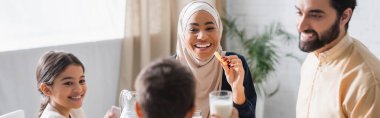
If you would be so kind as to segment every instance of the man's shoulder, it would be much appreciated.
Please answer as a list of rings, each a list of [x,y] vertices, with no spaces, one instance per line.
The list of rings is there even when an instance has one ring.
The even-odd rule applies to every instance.
[[[360,66],[363,70],[369,74],[373,74],[370,76],[374,76],[376,78],[380,78],[380,61],[366,46],[359,41],[355,39],[352,40],[354,40],[353,51],[349,58],[350,58],[351,63]]]
[[[353,42],[351,46],[351,48],[346,51],[350,53],[345,57],[340,57],[343,59],[339,59],[344,62],[346,66],[344,66],[343,71],[345,72],[345,76],[352,79],[349,84],[354,89],[356,89],[356,91],[367,91],[374,88],[380,84],[380,61],[363,43],[356,39],[352,37],[351,38]]]

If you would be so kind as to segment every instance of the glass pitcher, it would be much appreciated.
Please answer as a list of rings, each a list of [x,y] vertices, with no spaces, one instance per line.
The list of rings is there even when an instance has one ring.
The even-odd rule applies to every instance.
[[[120,118],[137,118],[136,112],[135,109],[136,96],[136,92],[135,91],[123,90],[120,92],[119,105],[120,103],[121,112],[122,110]]]

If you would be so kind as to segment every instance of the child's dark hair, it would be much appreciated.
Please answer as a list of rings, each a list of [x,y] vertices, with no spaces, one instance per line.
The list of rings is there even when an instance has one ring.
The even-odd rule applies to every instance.
[[[81,61],[71,53],[55,51],[49,51],[44,54],[40,59],[37,65],[36,71],[36,75],[38,91],[42,94],[44,100],[41,104],[39,114],[38,112],[38,116],[39,118],[42,114],[47,105],[50,102],[50,98],[44,95],[40,89],[39,90],[39,86],[42,82],[49,86],[53,85],[53,82],[56,77],[66,69],[66,67],[72,64],[77,65],[82,67],[83,71],[83,73],[85,69]]]
[[[194,76],[190,70],[190,69],[183,65],[177,60],[173,59],[164,59],[155,62],[150,65],[143,70],[139,75],[136,81],[135,87],[137,92],[137,100],[141,106],[142,112],[145,118],[152,118],[156,117],[159,118],[163,117],[168,118],[181,118],[185,117],[186,113],[190,111],[194,107],[195,93],[195,83]]]

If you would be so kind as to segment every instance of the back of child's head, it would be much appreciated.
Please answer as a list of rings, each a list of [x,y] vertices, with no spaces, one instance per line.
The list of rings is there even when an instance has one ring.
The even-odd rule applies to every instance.
[[[172,59],[164,59],[155,62],[143,69],[138,76],[136,81],[135,86],[137,93],[137,101],[140,106],[142,110],[143,116],[146,118],[183,118],[188,112],[194,108],[195,92],[195,83],[194,77],[191,71],[185,66],[176,60]]]
[[[44,100],[41,104],[40,112],[38,113],[39,118],[41,114],[46,107],[46,106],[50,101],[49,97],[45,96],[41,90],[40,91],[39,85],[43,83],[49,86],[53,85],[53,82],[56,77],[65,70],[67,66],[74,64],[74,65],[81,66],[84,73],[84,67],[81,61],[71,53],[55,51],[49,51],[42,55],[37,65],[36,72],[36,77],[38,90],[42,95]]]

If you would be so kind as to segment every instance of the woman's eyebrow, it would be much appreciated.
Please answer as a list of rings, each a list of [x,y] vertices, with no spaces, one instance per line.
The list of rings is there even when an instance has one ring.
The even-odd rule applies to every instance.
[[[214,22],[210,21],[206,22],[205,21],[204,25],[215,24]],[[190,25],[199,26],[199,24],[197,23],[190,23]]]
[[[190,25],[199,26],[199,24],[197,23],[190,23]]]
[[[209,21],[205,23],[205,25],[214,24],[214,22],[210,21]]]

